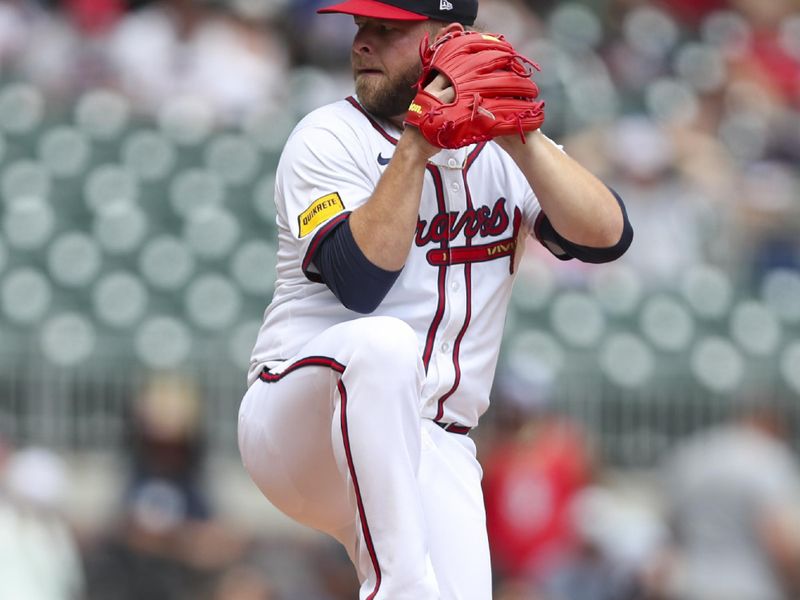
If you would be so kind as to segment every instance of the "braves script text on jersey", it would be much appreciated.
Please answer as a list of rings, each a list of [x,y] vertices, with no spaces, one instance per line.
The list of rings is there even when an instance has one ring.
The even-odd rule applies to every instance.
[[[400,130],[367,114],[353,97],[314,111],[298,124],[282,154],[275,181],[279,242],[276,290],[255,345],[249,372],[249,388],[240,411],[240,447],[247,470],[270,501],[294,519],[331,534],[345,545],[360,575],[362,599],[421,600],[436,598],[486,600],[492,596],[480,479],[481,473],[468,432],[487,407],[520,247],[542,213],[529,184],[508,155],[492,142],[439,152],[428,161],[414,243],[401,274],[379,307],[369,317],[347,310],[321,280],[311,258],[322,239],[352,211],[370,198],[393,152]]]

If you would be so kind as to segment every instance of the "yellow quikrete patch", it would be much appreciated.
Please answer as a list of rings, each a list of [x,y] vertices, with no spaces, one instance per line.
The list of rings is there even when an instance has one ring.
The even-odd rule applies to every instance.
[[[497,42],[500,42],[499,38],[497,38],[497,37],[485,34],[481,34],[481,36],[483,39]]]
[[[299,237],[303,237],[315,229],[320,224],[326,221],[344,210],[344,205],[337,191],[314,200],[309,207],[298,216],[299,233]]]
[[[408,111],[413,112],[418,114],[422,114],[422,106],[416,103],[412,102],[410,105]]]

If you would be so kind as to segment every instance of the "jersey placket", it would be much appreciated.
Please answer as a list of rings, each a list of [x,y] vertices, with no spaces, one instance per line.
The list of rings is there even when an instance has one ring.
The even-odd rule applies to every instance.
[[[444,314],[437,336],[433,359],[438,373],[438,384],[431,395],[438,400],[453,389],[460,375],[458,346],[459,336],[462,331],[469,308],[467,302],[467,272],[470,268],[469,264],[453,264],[449,257],[446,271],[445,292],[446,301]],[[455,158],[449,158],[447,166],[438,167],[442,177],[443,189],[447,212],[462,215],[468,209],[461,165]],[[449,248],[464,246],[468,243],[463,228],[454,239],[450,240]],[[437,420],[443,416],[437,412]]]

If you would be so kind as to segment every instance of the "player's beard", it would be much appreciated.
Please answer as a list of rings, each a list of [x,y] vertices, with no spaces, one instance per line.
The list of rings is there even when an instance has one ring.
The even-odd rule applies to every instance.
[[[388,119],[404,115],[416,94],[415,85],[422,71],[421,63],[415,63],[407,69],[392,76],[385,75],[379,76],[355,76],[355,86],[358,99],[367,111],[380,118]]]

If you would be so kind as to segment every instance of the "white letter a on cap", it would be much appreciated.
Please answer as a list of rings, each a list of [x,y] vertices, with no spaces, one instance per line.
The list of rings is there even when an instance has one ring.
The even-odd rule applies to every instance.
[[[447,0],[440,0],[440,10],[443,11],[448,11],[453,9],[453,7],[452,3]]]

